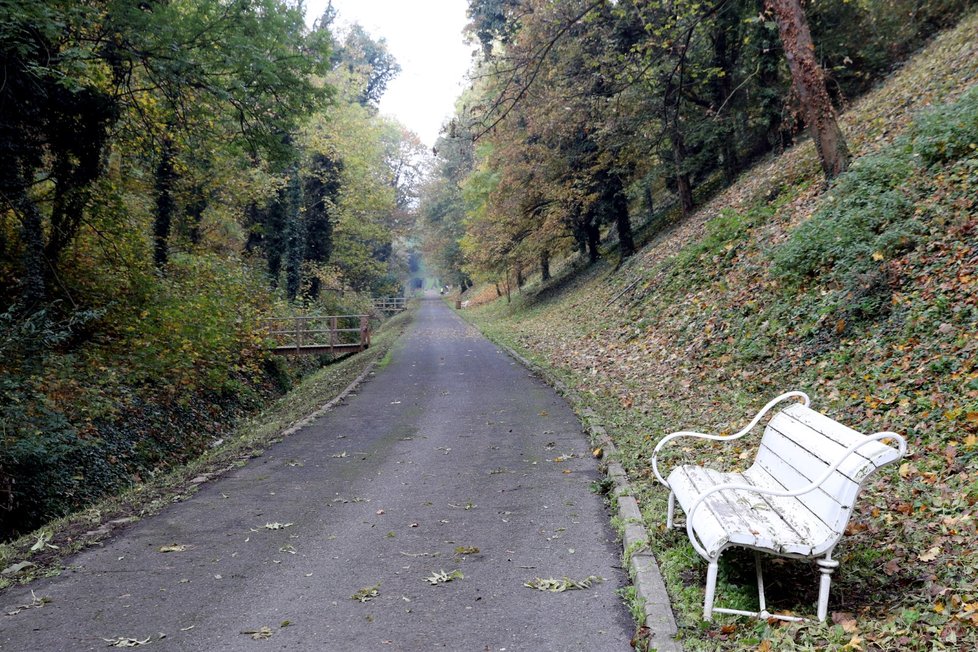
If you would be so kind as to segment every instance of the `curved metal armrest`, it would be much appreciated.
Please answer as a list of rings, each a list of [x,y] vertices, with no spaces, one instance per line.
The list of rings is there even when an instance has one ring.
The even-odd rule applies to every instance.
[[[819,478],[800,488],[790,491],[773,489],[738,483],[727,483],[714,486],[700,494],[687,513],[686,518],[687,533],[693,547],[704,558],[709,559],[709,555],[697,540],[693,528],[693,515],[709,495],[722,491],[746,491],[758,494],[779,497],[794,497],[805,494],[821,486],[851,454],[867,443],[888,439],[896,439],[899,455],[898,459],[905,455],[907,448],[906,440],[902,436],[892,432],[879,432],[849,446],[844,452]]]
[[[810,398],[802,391],[789,391],[768,402],[755,416],[748,425],[733,435],[713,435],[689,431],[681,431],[669,434],[659,441],[653,451],[651,458],[653,472],[655,476],[664,486],[669,487],[658,467],[657,458],[659,452],[668,442],[681,437],[690,437],[718,441],[728,441],[737,439],[748,433],[763,417],[769,411],[780,402],[792,398],[802,398],[802,405],[810,406]]]

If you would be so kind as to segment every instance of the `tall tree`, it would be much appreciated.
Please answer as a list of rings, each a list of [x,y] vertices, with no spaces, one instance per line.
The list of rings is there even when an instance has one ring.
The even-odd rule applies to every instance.
[[[815,57],[815,50],[805,13],[799,0],[764,0],[765,7],[773,16],[778,25],[785,56],[791,73],[794,88],[797,94],[805,120],[814,141],[823,171],[827,179],[832,179],[848,169],[850,155],[825,83],[824,72]]]

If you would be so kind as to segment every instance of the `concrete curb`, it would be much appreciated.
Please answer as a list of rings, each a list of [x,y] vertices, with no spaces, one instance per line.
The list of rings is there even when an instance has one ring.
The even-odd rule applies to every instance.
[[[594,443],[601,446],[608,461],[605,465],[605,472],[614,483],[615,487],[613,495],[617,504],[618,515],[624,525],[622,536],[623,553],[630,553],[630,572],[638,597],[644,602],[645,624],[649,631],[648,649],[660,652],[682,652],[683,648],[681,642],[675,639],[678,629],[666,588],[655,558],[647,549],[650,538],[625,471],[617,459],[617,450],[606,430],[598,421],[597,415],[588,407],[580,412],[583,425]],[[530,361],[506,345],[493,343],[550,385],[574,404],[583,404],[577,392],[555,377],[546,369]]]

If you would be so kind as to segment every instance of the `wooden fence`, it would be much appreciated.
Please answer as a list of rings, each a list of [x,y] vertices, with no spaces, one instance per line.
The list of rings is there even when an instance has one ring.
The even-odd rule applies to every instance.
[[[363,351],[370,346],[370,318],[366,315],[305,315],[264,319],[263,324],[273,341],[272,351],[281,354],[319,354],[323,353],[338,354]]]
[[[406,309],[407,299],[406,297],[382,297],[382,298],[373,298],[373,304],[376,309],[385,312],[399,312]]]

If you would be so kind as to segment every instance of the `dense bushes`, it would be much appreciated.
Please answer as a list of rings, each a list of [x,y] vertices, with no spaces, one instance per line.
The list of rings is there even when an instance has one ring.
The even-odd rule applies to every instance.
[[[210,254],[173,254],[165,274],[142,276],[123,300],[96,311],[72,312],[60,303],[29,314],[16,306],[0,315],[0,540],[22,533],[195,456],[231,429],[239,417],[260,407],[263,398],[286,391],[296,376],[310,371],[323,361],[304,360],[293,369],[290,362],[269,359],[258,320],[277,308],[261,274],[238,262]],[[335,300],[324,295],[325,308],[337,308]]]
[[[810,220],[794,231],[788,241],[774,252],[773,276],[795,286],[820,276],[849,290],[850,297],[865,297],[867,288],[876,288],[882,296],[870,301],[888,297],[881,278],[887,261],[915,246],[931,226],[914,211],[914,204],[927,190],[931,166],[975,158],[978,139],[978,87],[973,87],[956,102],[930,111],[918,117],[908,135],[881,152],[858,160],[826,195],[821,206]],[[871,305],[864,312],[873,313]]]

